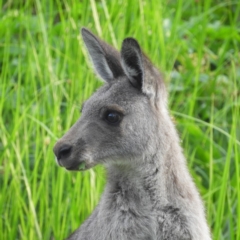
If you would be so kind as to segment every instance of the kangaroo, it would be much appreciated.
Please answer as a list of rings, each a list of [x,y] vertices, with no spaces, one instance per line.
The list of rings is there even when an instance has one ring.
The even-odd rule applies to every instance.
[[[83,105],[81,117],[57,143],[54,147],[54,151],[58,164],[68,170],[86,170],[102,163],[107,169],[107,182],[99,203],[88,219],[70,236],[68,240],[195,240],[211,240],[210,232],[205,217],[204,208],[199,194],[187,168],[186,161],[181,149],[177,132],[169,114],[167,104],[167,93],[163,79],[160,73],[143,53],[137,41],[132,38],[124,39],[120,52],[90,32],[87,28],[82,28],[81,33],[95,70],[99,76],[106,83],[92,95]]]

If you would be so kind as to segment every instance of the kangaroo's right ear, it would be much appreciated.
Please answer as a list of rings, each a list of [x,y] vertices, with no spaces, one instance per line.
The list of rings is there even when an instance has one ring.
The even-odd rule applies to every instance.
[[[118,51],[111,46],[101,40],[85,28],[82,28],[81,31],[82,36],[92,61],[96,72],[104,81],[111,82],[118,77],[124,75],[120,62],[120,55]]]

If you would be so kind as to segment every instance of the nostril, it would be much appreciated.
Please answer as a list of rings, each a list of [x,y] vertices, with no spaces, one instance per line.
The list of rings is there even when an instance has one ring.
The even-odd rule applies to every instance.
[[[68,157],[70,155],[72,146],[70,145],[62,145],[59,149],[57,158],[59,159]]]

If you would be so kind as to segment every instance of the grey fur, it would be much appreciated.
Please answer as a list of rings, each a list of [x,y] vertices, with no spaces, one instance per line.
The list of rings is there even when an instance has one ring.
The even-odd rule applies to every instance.
[[[54,151],[60,165],[71,170],[76,170],[81,163],[85,163],[85,170],[99,164],[105,165],[107,172],[107,185],[99,203],[89,218],[67,239],[71,240],[173,240],[207,240],[211,239],[209,229],[206,222],[203,205],[198,192],[189,173],[179,142],[179,138],[167,109],[167,94],[163,80],[159,72],[143,54],[136,40],[129,38],[125,39],[122,46],[121,54],[91,33],[88,29],[82,28],[82,35],[97,74],[106,81],[105,85],[92,95],[90,99],[85,102],[81,117],[61,139],[55,144]],[[111,124],[106,119],[109,113],[118,112],[119,122]]]

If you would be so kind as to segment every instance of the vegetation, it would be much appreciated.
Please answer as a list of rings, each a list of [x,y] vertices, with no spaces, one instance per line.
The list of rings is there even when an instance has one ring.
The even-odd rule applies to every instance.
[[[101,85],[92,72],[82,40],[79,35],[80,27],[85,26],[119,49],[122,40],[129,35],[136,38],[144,50],[164,74],[169,93],[169,106],[180,133],[184,150],[191,172],[204,200],[209,223],[214,239],[240,239],[240,100],[240,2],[228,0],[182,1],[167,0],[152,1],[140,0],[119,1],[93,0],[88,1],[60,0],[0,0],[0,165],[0,231],[1,239],[63,239],[85,219],[94,208],[98,201],[104,186],[104,169],[100,166],[83,173],[67,172],[55,164],[52,149],[55,142],[79,118],[81,103],[91,95],[93,91]]]

